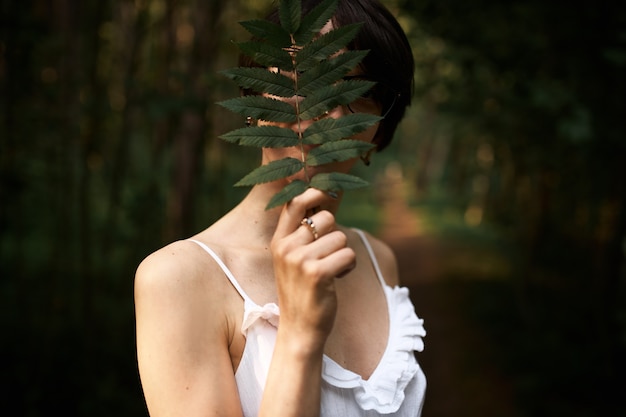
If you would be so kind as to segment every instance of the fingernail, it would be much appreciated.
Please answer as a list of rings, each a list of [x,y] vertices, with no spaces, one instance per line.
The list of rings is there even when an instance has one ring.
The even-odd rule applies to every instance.
[[[335,192],[331,191],[327,191],[328,196],[334,199],[338,199],[338,194]]]

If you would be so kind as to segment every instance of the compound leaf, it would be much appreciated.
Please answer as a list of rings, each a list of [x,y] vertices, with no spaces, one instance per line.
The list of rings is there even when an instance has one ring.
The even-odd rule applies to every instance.
[[[292,97],[295,93],[293,84],[293,80],[279,73],[269,71],[265,68],[251,67],[239,67],[221,71],[220,73],[236,82],[239,87],[253,90],[258,93],[266,93],[277,96],[284,97]]]
[[[296,57],[296,69],[299,71],[305,71],[315,66],[324,60],[346,47],[349,42],[355,37],[362,25],[361,23],[355,23],[331,30],[327,33],[320,36],[311,42],[305,45],[298,53]]]
[[[299,29],[294,35],[295,40],[298,45],[303,45],[311,41],[313,38],[333,16],[337,7],[337,0],[324,0],[314,8],[305,16],[302,19]]]
[[[301,0],[282,0],[279,5],[279,14],[281,25],[289,34],[294,34],[299,28],[301,20]]]
[[[314,122],[304,132],[280,127],[279,123],[294,123],[312,119],[339,106],[346,105],[365,94],[375,83],[362,80],[340,80],[361,63],[368,51],[346,51],[348,45],[355,37],[362,24],[355,24],[333,29],[322,35],[316,36],[336,12],[338,0],[321,0],[306,16],[302,16],[301,0],[280,0],[278,7],[279,24],[263,20],[244,21],[240,24],[254,37],[251,41],[238,43],[240,50],[262,68],[232,68],[221,73],[243,88],[259,94],[222,101],[218,104],[238,114],[270,122],[259,126],[237,129],[220,136],[224,140],[240,145],[270,148],[301,146],[303,158],[286,158],[270,162],[255,169],[234,185],[239,186],[250,186],[291,177],[309,166],[315,166],[352,159],[371,149],[374,145],[349,138],[373,126],[382,118],[367,114],[348,114],[337,119],[327,118]],[[312,179],[291,181],[269,201],[267,209],[284,204],[311,187],[329,191],[349,190],[365,186],[367,182],[353,175],[335,172],[317,174]],[[304,145],[320,145],[307,151]]]
[[[361,96],[374,86],[375,82],[360,80],[349,80],[322,88],[316,91],[304,99],[300,104],[300,117],[304,120],[309,120],[319,116],[326,112],[342,105],[347,105]]]
[[[262,66],[267,67],[276,67],[288,71],[292,69],[293,65],[291,55],[287,51],[280,47],[275,46],[265,42],[253,41],[244,42],[238,43],[241,52],[250,57],[253,61]]]
[[[368,114],[358,113],[343,116],[337,119],[327,118],[321,120],[314,123],[307,128],[303,135],[303,144],[312,145],[318,144],[350,137],[361,132],[374,125],[382,119],[382,117]]]
[[[301,170],[304,166],[304,162],[298,159],[288,157],[283,159],[272,161],[270,163],[260,166],[242,178],[235,186],[250,186],[258,184],[265,183],[285,178],[295,174]]]
[[[266,126],[258,126],[241,128],[225,134],[219,137],[226,141],[240,145],[249,146],[269,148],[273,148],[297,146],[299,142],[298,136],[293,130],[270,125]]]
[[[320,173],[316,175],[311,179],[310,186],[325,191],[332,191],[336,192],[344,190],[351,190],[361,188],[370,184],[368,182],[358,177],[353,175],[335,172],[329,173]]]
[[[256,119],[290,123],[296,120],[295,108],[289,104],[282,101],[267,97],[259,96],[244,96],[223,101],[216,103],[238,114]]]
[[[240,25],[244,27],[250,34],[259,39],[268,41],[269,43],[282,48],[289,47],[291,44],[290,34],[281,26],[266,20],[258,19],[256,20],[252,20],[240,22]]]
[[[302,74],[299,79],[299,94],[306,96],[316,91],[321,88],[334,83],[339,80],[351,71],[367,55],[368,51],[345,51],[335,57],[323,62],[307,71]]]
[[[341,140],[325,143],[311,150],[306,157],[306,163],[311,166],[316,166],[336,162],[344,161],[358,157],[374,147],[374,145],[370,143],[357,140]]]
[[[266,207],[266,210],[282,205],[290,201],[298,195],[303,193],[309,186],[305,181],[299,180],[294,180],[283,188],[280,192],[276,193],[270,200]]]

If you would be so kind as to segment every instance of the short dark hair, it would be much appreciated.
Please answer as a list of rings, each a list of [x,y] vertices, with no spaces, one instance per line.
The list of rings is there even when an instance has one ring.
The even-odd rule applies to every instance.
[[[361,29],[354,40],[347,47],[351,50],[370,50],[368,54],[360,64],[360,68],[366,76],[391,88],[396,95],[381,98],[383,108],[388,108],[393,102],[393,106],[385,118],[380,124],[374,140],[378,151],[382,150],[391,142],[396,129],[412,99],[414,80],[414,63],[412,51],[406,35],[398,22],[388,9],[377,0],[339,0],[336,12],[332,20],[335,26],[339,27],[354,23],[364,22]],[[319,4],[322,0],[302,0],[302,9],[303,15]],[[240,66],[256,66],[247,56],[240,56]],[[279,20],[278,12],[275,8],[266,18],[278,24]]]

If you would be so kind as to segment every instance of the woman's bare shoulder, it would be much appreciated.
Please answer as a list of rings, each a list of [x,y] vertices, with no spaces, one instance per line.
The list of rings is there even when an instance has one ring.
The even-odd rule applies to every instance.
[[[170,297],[178,295],[186,297],[190,295],[209,295],[215,287],[221,280],[223,274],[220,268],[200,246],[193,242],[185,240],[181,240],[169,244],[148,255],[138,266],[135,276],[135,291],[153,292],[168,294]]]
[[[196,243],[188,241],[179,241],[168,245],[147,256],[138,266],[135,278],[135,301],[138,363],[144,392],[151,414],[170,415],[192,415],[191,410],[205,409],[210,414],[218,410],[231,410],[233,416],[240,413],[229,347],[236,329],[235,311],[240,301],[219,267],[207,253]]]
[[[371,246],[380,269],[387,284],[391,286],[399,285],[398,270],[397,262],[395,254],[390,246],[385,242],[366,231],[363,231],[364,235]]]

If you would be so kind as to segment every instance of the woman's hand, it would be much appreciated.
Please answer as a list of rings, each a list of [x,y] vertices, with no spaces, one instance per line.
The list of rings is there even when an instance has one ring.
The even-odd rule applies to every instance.
[[[322,353],[324,345],[333,325],[337,307],[334,279],[355,267],[355,252],[347,246],[347,236],[337,229],[334,215],[326,210],[317,211],[318,207],[325,206],[332,198],[327,193],[314,189],[309,189],[286,205],[281,214],[271,245],[278,297],[281,312],[279,332],[298,343],[304,351]],[[301,223],[306,216],[311,220],[311,225]]]

